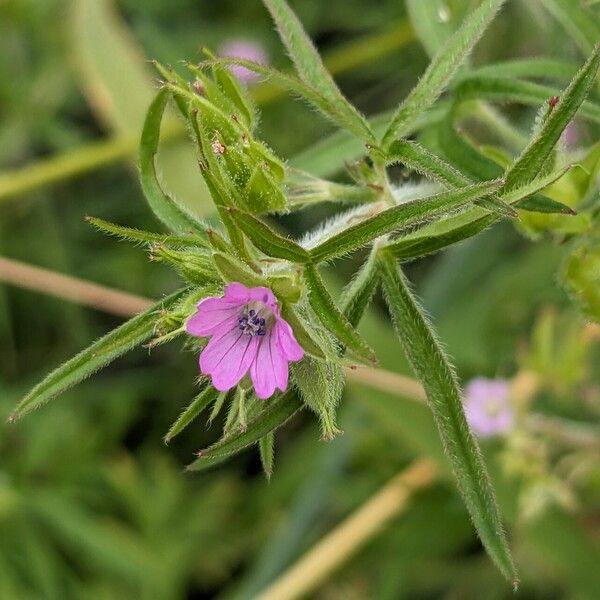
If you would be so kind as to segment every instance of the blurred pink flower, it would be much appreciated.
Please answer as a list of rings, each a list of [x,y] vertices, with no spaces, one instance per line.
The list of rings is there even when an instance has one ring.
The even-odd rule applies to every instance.
[[[475,378],[468,383],[465,389],[465,397],[464,404],[467,420],[474,433],[481,438],[486,438],[504,434],[510,431],[514,425],[514,413],[509,401],[510,388],[507,381],[499,379],[494,380],[483,378]]]
[[[571,149],[577,146],[580,140],[580,134],[579,129],[577,125],[574,121],[571,121],[564,130],[562,136],[563,141],[567,149]]]
[[[263,399],[269,398],[277,388],[284,392],[288,385],[288,362],[301,360],[305,353],[298,343],[290,326],[281,316],[277,301],[272,291],[265,287],[247,288],[243,284],[235,282],[227,286],[223,297],[209,297],[198,303],[197,311],[186,323],[187,332],[197,337],[211,336],[210,341],[201,353],[199,361],[201,373],[211,376],[213,386],[220,391],[226,391],[236,386],[249,371],[257,397]]]
[[[263,47],[258,43],[250,40],[241,39],[232,39],[226,42],[219,48],[218,53],[222,57],[243,59],[259,63],[265,65],[269,63],[267,54]],[[243,83],[247,85],[255,82],[261,77],[257,73],[237,65],[232,65],[230,68],[231,72]]]

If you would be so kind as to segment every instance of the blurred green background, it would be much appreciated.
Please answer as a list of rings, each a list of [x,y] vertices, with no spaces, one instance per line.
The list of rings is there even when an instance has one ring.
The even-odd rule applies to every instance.
[[[257,456],[250,451],[207,474],[192,476],[181,471],[194,452],[216,438],[219,425],[194,424],[168,448],[161,442],[166,429],[193,395],[197,359],[174,346],[135,352],[18,425],[0,425],[0,599],[57,598],[251,598],[417,455],[444,460],[427,410],[416,402],[350,384],[339,416],[344,435],[329,443],[319,441],[318,425],[308,414],[294,420],[277,438],[276,470],[272,482],[265,482]],[[181,59],[200,60],[203,45],[217,50],[225,41],[242,37],[261,44],[277,67],[289,65],[266,11],[258,0],[178,0],[2,0],[0,12],[0,254],[144,296],[157,297],[176,288],[176,277],[162,265],[150,264],[143,251],[98,234],[83,221],[86,214],[150,230],[158,230],[136,181],[135,148],[145,110],[157,85],[148,58],[177,66]],[[477,375],[508,377],[526,368],[538,372],[546,381],[536,398],[537,405],[559,416],[598,420],[600,396],[597,348],[582,342],[582,324],[554,279],[563,255],[549,239],[531,243],[504,224],[438,256],[410,265],[409,271],[464,381]],[[485,445],[522,579],[518,598],[600,598],[600,473],[597,447],[564,451],[552,441],[525,439],[516,451],[499,441]],[[329,599],[402,598],[514,598],[483,552],[450,479],[430,486],[310,597]],[[400,0],[304,0],[292,3],[350,99],[369,116],[395,106],[429,61]],[[0,285],[0,416],[5,418],[21,394],[47,371],[120,322],[117,317],[26,290]],[[477,48],[474,63],[541,54],[582,63],[576,46],[536,0],[511,1]],[[306,106],[262,88],[261,135],[282,158],[291,159],[331,132]],[[210,206],[187,143],[179,138],[165,146],[160,162],[167,184],[189,207],[206,214]],[[409,375],[382,310],[369,315],[363,328],[386,368]],[[577,482],[561,476],[559,462],[568,458],[593,464]],[[541,467],[507,474],[505,455],[512,452]],[[59,157],[46,184],[35,185],[35,164]],[[443,4],[436,27],[451,27],[459,17],[451,0]],[[314,214],[282,219],[292,232],[302,231],[316,221]],[[535,111],[510,106],[506,114],[527,128]],[[80,172],[71,178],[61,176],[70,168]]]

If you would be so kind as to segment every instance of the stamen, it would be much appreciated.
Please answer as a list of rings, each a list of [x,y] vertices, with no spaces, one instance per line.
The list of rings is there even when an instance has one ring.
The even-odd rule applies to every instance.
[[[259,309],[245,307],[244,311],[238,319],[239,329],[245,334],[252,336],[262,336],[266,335],[267,320],[259,315],[266,313],[270,313],[269,309],[264,305],[257,308]]]

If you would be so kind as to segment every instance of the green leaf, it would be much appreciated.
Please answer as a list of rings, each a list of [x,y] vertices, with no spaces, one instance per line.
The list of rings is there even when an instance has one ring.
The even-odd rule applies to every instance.
[[[419,144],[408,140],[396,140],[390,147],[386,159],[388,164],[398,162],[434,181],[441,183],[444,187],[452,189],[468,186],[474,182],[454,168],[454,167]],[[496,196],[492,195],[476,201],[477,205],[503,216],[516,217],[516,211],[509,206]]]
[[[190,471],[200,471],[213,466],[222,462],[232,455],[257,442],[263,437],[279,428],[302,408],[302,403],[295,393],[290,391],[277,397],[273,400],[267,402],[265,407],[257,413],[253,419],[249,421],[245,430],[236,429],[230,434],[225,436],[208,448],[198,453],[198,458],[186,468]]]
[[[501,176],[504,170],[491,160],[480,153],[460,135],[456,131],[454,123],[455,114],[458,108],[458,104],[454,104],[441,121],[440,125],[437,132],[438,136],[438,141],[440,148],[445,155],[448,161],[459,167],[461,171],[476,180],[490,180]]]
[[[65,32],[72,43],[70,54],[81,89],[92,111],[106,130],[125,140],[131,136],[139,137],[146,111],[156,93],[156,80],[144,50],[130,30],[127,23],[118,10],[121,5],[114,0],[74,0],[71,11],[66,14],[63,23],[67,28]],[[199,174],[194,150],[186,139],[174,140],[175,136],[183,139],[184,127],[173,115],[167,114],[163,129],[166,138],[169,134],[169,142],[161,146],[159,153],[162,179],[165,185],[186,208],[194,214],[205,215],[212,211],[208,198],[208,193]]]
[[[480,6],[474,10],[457,31],[444,45],[431,62],[421,79],[396,111],[382,140],[383,149],[387,149],[395,139],[404,136],[418,115],[433,105],[444,90],[460,66],[469,54],[505,0],[484,0]]]
[[[357,137],[364,142],[361,145],[364,149],[365,142],[374,145],[376,141],[375,135],[366,119],[350,104],[346,101],[342,104],[336,103],[306,82],[300,80],[292,75],[280,71],[272,67],[244,59],[230,58],[220,58],[217,64],[240,66],[257,73],[266,78],[275,85],[292,93],[297,96],[306,100],[322,113],[322,115],[339,127],[353,133]]]
[[[450,245],[476,235],[497,221],[497,216],[493,214],[485,214],[480,208],[475,208],[458,216],[434,223],[423,228],[419,233],[396,239],[385,246],[396,258],[404,260],[420,257],[437,251]],[[564,175],[568,167],[567,167],[536,179],[528,185],[499,196],[510,205],[517,205],[524,199],[542,190]]]
[[[503,180],[496,180],[482,183],[401,204],[387,209],[380,213],[333,236],[311,250],[310,255],[314,262],[319,262],[343,255],[353,251],[365,245],[376,238],[393,231],[414,226],[445,214],[459,209],[470,203],[495,191],[502,185]]]
[[[21,401],[11,415],[12,420],[19,418],[75,385],[105,366],[118,357],[152,337],[158,316],[156,312],[171,308],[189,292],[184,289],[173,294],[158,302],[149,309],[133,318],[103,337],[56,369],[31,390]]]
[[[264,223],[255,217],[249,214],[231,207],[230,211],[234,221],[248,237],[256,247],[268,256],[276,258],[281,258],[296,263],[304,264],[310,260],[310,253],[295,242],[276,233]]]
[[[515,204],[519,209],[534,212],[553,214],[561,214],[574,215],[578,213],[572,208],[560,202],[541,195],[527,197]]]
[[[274,456],[275,455],[274,450],[275,436],[273,431],[260,438],[259,443],[259,450],[261,462],[266,479],[270,480],[273,472]]]
[[[252,271],[240,261],[230,255],[218,251],[213,254],[213,260],[218,271],[226,282],[240,282],[249,287],[254,287],[269,286],[268,281],[263,277],[257,273]]]
[[[342,94],[323,64],[320,56],[297,17],[285,0],[263,0],[277,27],[280,36],[292,60],[301,79],[329,100],[335,111],[345,115],[350,119],[351,130],[356,131],[364,141],[373,144],[377,142],[366,120],[348,101]]]
[[[513,60],[487,64],[474,69],[469,70],[464,76],[457,77],[457,83],[465,79],[481,77],[508,78],[533,78],[563,80],[570,80],[576,74],[578,67],[574,64],[558,60],[541,57],[533,58],[521,58]]]
[[[170,428],[164,439],[165,443],[169,443],[172,439],[180,433],[207,407],[217,398],[218,391],[209,385],[202,390],[193,400],[189,405],[180,415]]]
[[[463,409],[460,389],[454,371],[421,308],[408,287],[404,276],[391,255],[384,250],[379,255],[384,289],[395,329],[415,373],[423,385],[441,438],[457,479],[458,485],[478,533],[486,549],[502,573],[516,587],[518,579],[507,544],[491,483],[477,443],[469,429]]]
[[[405,239],[399,238],[385,247],[398,259],[403,260],[414,259],[431,254],[453,244],[469,238],[479,233],[489,227],[497,220],[494,215],[488,214],[488,215],[467,223],[461,225],[442,233],[419,236]]]
[[[335,304],[315,266],[307,264],[304,271],[304,276],[308,287],[309,301],[315,313],[329,331],[358,356],[372,363],[376,363],[376,357],[374,352],[354,328],[348,319]]]
[[[167,91],[162,89],[151,104],[148,110],[141,136],[139,161],[140,181],[144,194],[155,215],[168,227],[175,232],[182,233],[190,231],[204,233],[203,225],[194,219],[179,206],[172,197],[163,191],[157,175],[155,161],[159,145],[160,131],[160,126],[167,103],[169,95]]]
[[[198,236],[178,236],[159,233],[149,232],[116,224],[94,217],[86,217],[86,221],[100,231],[109,235],[112,235],[124,240],[141,244],[168,244],[180,247],[196,247],[205,248],[209,247],[205,239]]]
[[[565,0],[540,0],[547,9],[561,24],[575,41],[585,55],[590,54],[600,39],[600,24],[597,17],[591,10],[587,10],[581,1]]]
[[[369,256],[362,266],[350,282],[346,286],[343,291],[340,300],[340,307],[343,313],[353,327],[357,327],[365,311],[368,307],[374,295],[380,280],[375,252],[371,252]]]
[[[506,173],[506,183],[503,190],[509,191],[527,184],[537,177],[560,138],[560,136],[586,98],[593,84],[600,65],[600,45],[598,45],[594,52],[560,97],[558,102],[542,125],[537,133]]]
[[[504,103],[514,102],[537,107],[555,96],[560,96],[561,92],[558,88],[528,81],[490,76],[491,77],[472,77],[464,79],[453,91],[456,99],[462,101],[477,99],[490,100],[495,102]],[[587,101],[582,104],[580,112],[581,117],[600,124],[600,105],[596,102]]]

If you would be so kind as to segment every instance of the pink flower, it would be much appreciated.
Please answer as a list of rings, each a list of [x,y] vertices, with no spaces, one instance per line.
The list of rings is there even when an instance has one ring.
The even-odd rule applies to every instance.
[[[514,413],[509,401],[510,390],[507,381],[499,379],[495,380],[483,378],[476,378],[469,382],[465,389],[465,400],[464,404],[467,420],[474,433],[482,438],[486,438],[504,434],[511,430],[514,424]]]
[[[222,45],[217,53],[222,57],[243,59],[259,63],[264,65],[268,64],[268,58],[266,52],[260,44],[249,40],[241,39],[232,39]],[[256,82],[260,77],[257,73],[238,65],[232,65],[230,68],[231,72],[243,83],[247,85]]]
[[[263,399],[269,398],[277,388],[284,392],[288,385],[288,362],[301,360],[305,353],[298,343],[290,326],[281,316],[277,301],[272,291],[265,287],[247,288],[243,284],[235,282],[227,286],[223,297],[209,297],[198,303],[197,311],[186,323],[187,332],[197,337],[211,336],[210,341],[201,353],[199,361],[201,373],[211,376],[213,386],[220,391],[226,391],[236,386],[249,371],[257,397]]]

